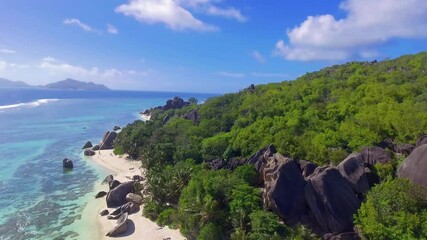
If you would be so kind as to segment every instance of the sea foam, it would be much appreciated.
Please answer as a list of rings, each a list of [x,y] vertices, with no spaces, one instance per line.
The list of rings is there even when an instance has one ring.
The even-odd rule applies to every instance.
[[[16,108],[20,108],[22,107],[26,108],[31,107],[35,107],[39,106],[43,104],[46,104],[50,102],[54,102],[59,100],[61,99],[40,99],[32,102],[20,103],[15,104],[7,105],[0,106],[0,110]]]

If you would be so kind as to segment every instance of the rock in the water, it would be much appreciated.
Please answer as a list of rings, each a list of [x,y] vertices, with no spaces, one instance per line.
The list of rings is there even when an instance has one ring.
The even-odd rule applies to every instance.
[[[100,146],[99,145],[95,145],[92,149],[94,151],[100,150]]]
[[[109,149],[113,149],[114,147],[114,140],[116,139],[117,135],[117,133],[113,131],[111,132],[110,133],[109,131],[105,133],[104,136],[99,145],[99,149],[102,150]]]
[[[93,147],[92,143],[89,141],[88,140],[82,148],[83,149],[89,148]]]
[[[408,157],[404,161],[399,167],[397,173],[400,178],[408,178],[411,182],[416,183],[426,188],[427,188],[427,143],[414,149]]]
[[[84,151],[84,155],[87,156],[94,156],[96,154],[95,151],[94,151],[90,149],[85,149]]]
[[[304,160],[300,160],[299,163],[301,172],[304,178],[306,178],[312,174],[315,170],[317,167],[317,165],[309,161]]]
[[[122,128],[118,126],[114,126],[113,129],[113,131],[117,131],[121,129]]]
[[[318,167],[308,181],[305,188],[305,196],[309,209],[309,215],[312,227],[315,231],[321,234],[335,232],[340,233],[353,231],[353,216],[357,211],[360,205],[359,199],[357,198],[348,182],[340,173],[336,168],[330,167]]]
[[[71,160],[67,158],[63,159],[63,168],[70,169],[74,168],[73,167],[73,163],[72,160]]]
[[[101,217],[102,216],[105,216],[109,214],[109,211],[106,209],[100,212]]]
[[[143,200],[142,196],[138,195],[139,194],[130,193],[126,195],[126,199],[128,202],[132,202],[138,205],[141,205]]]
[[[107,195],[107,192],[103,191],[98,192],[95,197],[95,198],[99,198],[103,197]]]
[[[126,232],[128,227],[127,223],[128,221],[128,214],[126,213],[122,215],[121,216],[117,221],[117,223],[116,227],[106,234],[106,236],[113,237]]]
[[[307,215],[306,208],[304,187],[305,189],[306,182],[301,174],[300,167],[297,161],[285,157],[277,153],[267,160],[267,163],[263,170],[264,186],[263,198],[264,200],[264,205],[271,209],[284,219],[288,224],[293,225],[300,222],[301,216]]]
[[[109,189],[112,190],[121,184],[121,182],[117,180],[113,180],[109,182]]]
[[[367,192],[370,188],[367,176],[365,172],[365,166],[363,156],[361,153],[353,153],[340,163],[337,167],[342,176],[348,180],[354,192],[358,194],[362,194]]]
[[[121,184],[113,189],[109,191],[106,197],[107,207],[115,207],[120,206],[126,203],[126,195],[134,191],[134,182],[132,181],[130,182],[126,182]]]

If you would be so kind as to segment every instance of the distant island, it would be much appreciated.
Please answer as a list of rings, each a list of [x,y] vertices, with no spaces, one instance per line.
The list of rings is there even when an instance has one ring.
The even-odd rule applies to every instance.
[[[36,86],[29,85],[24,82],[20,81],[12,81],[7,79],[1,78],[0,79],[0,88],[29,88],[33,87],[42,88],[52,89],[75,90],[90,90],[105,91],[110,90],[109,88],[104,85],[100,84],[96,84],[92,82],[84,82],[72,79],[69,78],[64,80],[44,85]]]

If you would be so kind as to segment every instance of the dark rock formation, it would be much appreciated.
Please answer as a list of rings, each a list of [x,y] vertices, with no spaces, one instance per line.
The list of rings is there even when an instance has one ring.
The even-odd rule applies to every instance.
[[[113,180],[109,182],[109,189],[112,190],[121,184],[121,182],[117,180]]]
[[[133,181],[143,181],[144,179],[142,176],[138,175],[134,175],[132,178]]]
[[[194,126],[195,125],[199,125],[201,117],[198,111],[197,110],[193,110],[191,111],[185,115],[185,119],[193,121]]]
[[[85,149],[84,151],[84,155],[87,156],[92,156],[96,154],[95,151],[94,151],[90,149]]]
[[[256,153],[254,154],[250,157],[248,159],[246,162],[247,164],[251,164],[255,165],[256,169],[259,173],[263,173],[263,169],[266,163],[266,159],[267,159],[277,152],[275,147],[274,145],[270,145],[260,150]]]
[[[306,211],[305,194],[304,189],[306,182],[301,174],[300,166],[297,161],[284,157],[277,153],[267,159],[267,163],[263,169],[264,187],[263,198],[265,206],[271,209],[284,219],[288,224],[292,225],[300,222],[301,216],[307,215]]]
[[[130,181],[132,182],[126,182],[121,184],[113,189],[109,191],[106,197],[107,207],[115,207],[120,206],[126,203],[126,195],[134,191],[134,182]]]
[[[348,182],[340,173],[336,168],[330,167],[319,167],[310,177],[305,188],[305,196],[309,209],[309,216],[312,227],[318,233],[335,233],[351,232],[353,229],[353,216],[357,211],[360,205],[359,199],[357,198]]]
[[[128,221],[128,214],[126,213],[124,214],[122,214],[120,218],[117,220],[117,224],[116,227],[107,233],[106,236],[113,237],[126,232],[128,227],[127,223]]]
[[[367,147],[363,149],[362,149],[361,153],[364,161],[365,166],[371,167],[374,165],[379,163],[382,164],[390,163],[391,161],[391,153],[379,147]]]
[[[176,109],[180,109],[186,106],[190,105],[190,103],[183,100],[183,99],[179,97],[175,97],[172,99],[167,100],[166,105],[165,104],[162,108],[162,110]]]
[[[93,147],[92,143],[89,141],[88,140],[82,148],[83,149],[89,148]]]
[[[109,175],[103,180],[102,184],[103,184],[105,183],[110,184],[114,179],[113,175]]]
[[[230,159],[227,164],[224,168],[230,170],[234,170],[238,167],[244,164],[245,164],[246,160],[245,158],[238,157],[234,157]]]
[[[139,209],[139,205],[132,202],[128,202],[115,209],[111,214],[112,215],[120,215],[126,213],[131,214],[137,212]]]
[[[107,131],[104,135],[104,136],[99,145],[99,149],[102,150],[109,149],[113,149],[114,147],[114,140],[116,139],[117,135],[117,133],[113,131],[114,132],[111,132]]]
[[[114,126],[113,129],[113,131],[117,131],[121,129],[122,128],[118,126]]]
[[[252,84],[247,88],[247,91],[251,93],[255,92],[255,86],[256,85]]]
[[[126,195],[126,200],[129,202],[136,203],[134,204],[141,205],[143,201],[143,200],[142,196],[138,195],[139,194],[130,193]]]
[[[221,158],[217,158],[207,161],[208,167],[209,169],[214,170],[218,170],[224,167],[225,163],[225,161]]]
[[[317,165],[309,161],[304,160],[300,160],[299,163],[300,169],[302,174],[304,178],[306,178],[314,172],[317,167]]]
[[[70,169],[74,168],[73,167],[73,163],[72,160],[71,160],[67,158],[63,159],[63,168]]]
[[[99,198],[103,197],[107,195],[107,192],[103,191],[98,192],[95,197],[95,198]]]
[[[328,240],[358,240],[362,239],[356,234],[358,233],[352,232],[348,232],[346,233],[328,233],[324,235],[323,234],[323,239]]]
[[[394,151],[397,153],[403,154],[403,155],[407,156],[414,150],[415,146],[411,144],[396,144],[394,147]]]
[[[109,211],[106,209],[100,212],[101,217],[102,216],[105,216],[109,214]]]
[[[404,161],[399,167],[397,173],[399,178],[408,178],[411,182],[416,183],[422,186],[427,188],[427,143],[414,149],[408,157]]]
[[[359,153],[353,153],[340,163],[337,167],[342,176],[348,180],[354,192],[358,194],[362,194],[367,192],[370,188],[367,177],[365,171],[365,166],[364,162],[363,155]]]
[[[94,151],[100,150],[100,146],[99,145],[95,145],[92,149]]]
[[[162,121],[162,126],[164,126],[172,117],[172,115],[169,115],[169,114],[165,116]]]

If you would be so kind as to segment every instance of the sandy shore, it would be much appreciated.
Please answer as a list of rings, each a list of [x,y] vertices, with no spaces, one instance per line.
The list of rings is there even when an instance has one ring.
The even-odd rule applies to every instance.
[[[185,239],[178,230],[171,229],[167,227],[160,227],[157,224],[142,216],[143,205],[139,212],[129,215],[128,232],[120,236],[116,237],[120,239],[138,239],[161,240],[165,239],[178,240]],[[130,161],[122,157],[117,156],[113,154],[112,150],[103,150],[101,151],[96,151],[96,155],[90,158],[95,164],[105,169],[107,173],[112,175],[121,182],[129,181],[133,175],[142,175],[139,161]],[[108,209],[106,206],[105,198],[90,200],[82,215],[83,218],[89,218],[96,223],[92,230],[92,236],[96,239],[111,239],[104,235],[115,226],[117,220],[108,220],[106,216],[102,217],[99,214],[102,210],[107,209],[111,212],[115,209]],[[101,185],[101,181],[95,185],[95,192],[102,191],[108,191],[108,184]]]

